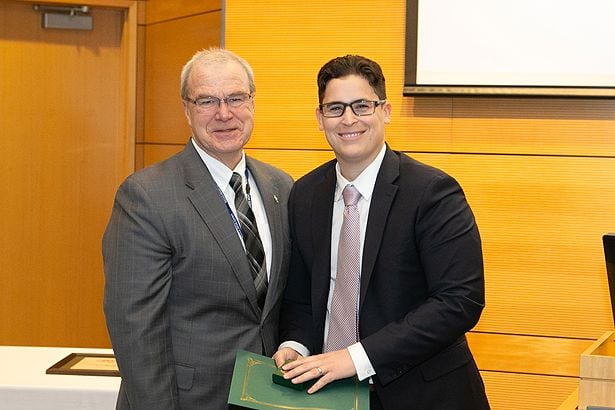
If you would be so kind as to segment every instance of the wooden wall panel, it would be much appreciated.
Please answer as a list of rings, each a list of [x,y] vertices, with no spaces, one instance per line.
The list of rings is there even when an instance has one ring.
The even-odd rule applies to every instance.
[[[499,371],[503,369],[510,373],[515,373],[533,375],[550,375],[564,377],[579,377],[580,354],[592,345],[593,340],[582,340],[563,338],[537,337],[522,335],[508,335],[493,333],[469,332],[468,339],[471,351],[483,353],[476,358],[479,368],[484,371]]]
[[[186,121],[180,96],[180,74],[183,66],[195,52],[204,48],[221,45],[222,31],[222,8],[220,0],[195,1],[187,0],[172,2],[161,0],[148,0],[145,5],[145,21],[143,27],[145,38],[143,53],[143,113],[141,125],[143,130],[142,137],[136,147],[137,169],[165,158],[163,152],[175,152],[174,147],[183,146],[188,139],[190,131]],[[153,151],[155,160],[150,159]]]
[[[251,149],[246,149],[247,154],[266,162],[273,164],[289,173],[295,180],[299,178],[318,166],[334,158],[334,153],[330,150],[317,151],[281,150]]]
[[[149,25],[175,19],[183,19],[190,16],[202,14],[205,11],[221,11],[221,0],[176,0],[172,1],[164,0],[147,0],[146,19],[145,24]],[[179,38],[185,38],[180,33]]]
[[[345,0],[323,6],[308,2],[299,2],[288,0],[263,0],[256,2],[239,0],[226,3],[225,43],[228,48],[244,56],[252,65],[255,71],[257,109],[255,134],[249,146],[253,148],[328,149],[318,129],[314,114],[317,103],[317,90],[315,82],[317,71],[324,62],[336,56],[351,53],[361,53],[382,62],[394,106],[400,107],[401,95],[395,92],[402,84],[404,29],[403,20],[404,2],[399,0],[375,4],[368,0]]]
[[[470,341],[483,373],[493,410],[557,408],[576,387],[577,350],[612,326],[600,239],[601,233],[615,229],[612,208],[615,183],[615,100],[601,99],[436,97],[402,97],[405,0],[396,0],[373,7],[373,2],[343,0],[328,9],[290,0],[236,1],[226,3],[224,40],[227,47],[245,57],[254,67],[257,90],[255,133],[247,148],[249,154],[283,168],[296,179],[333,156],[313,117],[317,102],[315,76],[322,63],[336,56],[351,53],[363,54],[380,62],[387,78],[388,97],[393,106],[393,120],[387,129],[387,139],[391,146],[450,173],[460,181],[476,214],[484,242],[487,288],[487,308]],[[185,123],[173,98],[165,98],[165,106],[154,106],[162,100],[151,91],[164,79],[172,78],[170,66],[184,63],[174,56],[146,81],[147,90],[143,160],[146,165],[165,158],[181,149],[186,142]],[[165,58],[174,52],[173,33],[182,31],[180,26],[147,27],[161,43],[160,50],[150,51]],[[178,82],[167,81],[162,96],[177,95]],[[153,7],[148,21],[172,24],[174,18],[157,17]],[[337,10],[344,10],[344,20],[360,23],[352,27],[341,23]],[[158,58],[149,57],[145,66],[152,66]],[[190,9],[180,5],[178,16]]]
[[[134,67],[136,11],[92,6],[93,31],[43,30],[40,24],[40,14],[32,10],[31,4],[4,0],[0,5],[0,115],[2,126],[0,173],[2,180],[0,191],[3,215],[0,234],[0,344],[68,346],[107,346],[108,339],[102,311],[103,276],[100,240],[109,215],[114,194],[118,184],[133,167],[134,138]],[[122,2],[128,8],[133,2]]]
[[[143,160],[143,166],[148,166],[161,161],[183,150],[185,144],[147,144],[143,146],[143,151],[144,155]]]
[[[144,140],[144,107],[145,85],[145,26],[138,23],[137,30],[137,39],[136,62],[136,70],[135,74],[136,78],[136,93],[135,104],[136,108],[135,119],[135,142],[140,145]],[[140,15],[144,14],[143,13],[144,6],[143,2],[139,2],[139,7]]]
[[[333,158],[333,153],[331,150],[325,151],[296,151],[257,149],[246,149],[246,154],[265,162],[271,163],[286,171],[296,180],[317,166]],[[148,144],[144,146],[144,167],[163,160],[182,150],[185,144],[177,145]]]
[[[476,216],[482,236],[486,269],[487,307],[476,330],[481,331],[592,339],[599,337],[612,322],[600,237],[615,225],[615,216],[610,205],[615,202],[615,162],[607,158],[482,155],[465,155],[409,153],[414,158],[443,169],[456,177],[462,185]],[[297,178],[333,157],[332,151],[316,151],[248,149],[250,155],[278,166]]]
[[[487,291],[487,306],[477,329],[481,331],[588,338],[597,338],[612,325],[612,320],[601,240],[601,235],[615,227],[615,214],[611,205],[615,202],[615,162],[612,158],[538,156],[411,154],[418,159],[447,171],[460,181],[477,218],[483,241]]]
[[[195,52],[211,45],[220,45],[221,17],[220,10],[213,12],[207,12],[197,15],[146,26],[145,69],[144,130],[144,141],[148,143],[184,143],[190,134],[183,111],[183,107],[180,96],[180,73],[183,66]]]
[[[248,57],[255,70],[258,108],[255,133],[250,144],[251,148],[328,149],[317,128],[314,113],[317,103],[316,73],[323,63],[336,56],[351,53],[359,53],[374,59],[380,63],[387,78],[388,99],[393,104],[393,119],[386,132],[389,142],[398,150],[440,152],[476,152],[497,153],[612,155],[615,151],[615,139],[611,138],[615,111],[615,100],[564,99],[429,97],[411,98],[402,96],[404,52],[405,1],[397,0],[380,5],[375,12],[368,1],[340,1],[334,7],[344,11],[347,21],[363,22],[354,30],[339,24],[339,15],[328,8],[316,8],[307,3],[268,0],[255,3],[240,1],[227,4],[226,17],[226,46]],[[290,118],[294,137],[286,137]],[[579,144],[578,135],[585,135],[583,144]],[[252,30],[242,29],[251,24]]]
[[[532,375],[513,373],[483,371],[481,374],[485,383],[492,410],[502,409],[545,410],[557,409],[568,397],[577,386],[578,382],[576,378]]]
[[[615,121],[615,100],[569,100],[565,107],[560,100],[538,99],[486,99],[430,97],[405,98],[397,101],[393,94],[390,98],[393,108],[392,122],[386,130],[388,142],[397,150],[407,151],[520,154],[606,156],[615,156],[615,139],[612,134]],[[302,138],[279,138],[281,124],[271,124],[276,121],[275,113],[279,110],[280,98],[263,96],[264,86],[257,82],[259,114],[256,119],[255,135],[249,146],[257,148],[296,149],[329,149],[317,126],[314,112],[317,104],[316,91],[310,90],[311,102],[301,104],[301,98],[294,98],[293,105],[300,104],[301,113],[297,107],[290,107],[284,110],[294,117],[293,124]],[[581,114],[574,112],[581,109]]]
[[[389,97],[393,107],[392,121],[386,130],[388,142],[397,150],[410,151],[505,154],[615,156],[615,139],[612,134],[615,121],[615,100],[602,99],[584,100],[580,99],[566,100],[569,104],[564,106],[561,100],[538,99],[492,99],[424,97],[398,99],[394,94]],[[293,117],[293,127],[302,138],[279,138],[288,131],[282,131],[284,121],[276,121],[281,97],[265,95],[265,87],[257,81],[259,112],[256,119],[256,130],[249,147],[258,148],[297,149],[329,149],[318,128],[314,112],[318,102],[313,79],[308,79],[314,90],[307,90],[309,102],[302,102],[305,97],[293,97],[293,104],[283,111]],[[293,90],[302,89],[290,83]]]
[[[526,154],[531,155],[568,155],[615,156],[615,139],[612,134],[615,121],[615,99],[573,99],[521,98],[420,97],[414,98],[406,97],[401,102],[402,107],[397,118],[398,109],[393,105],[394,115],[387,135],[392,145],[402,150],[437,152]]]

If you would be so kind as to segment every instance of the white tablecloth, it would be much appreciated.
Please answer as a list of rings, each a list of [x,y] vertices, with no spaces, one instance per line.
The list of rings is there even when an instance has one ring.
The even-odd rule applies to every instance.
[[[110,349],[63,348],[42,347],[0,346],[0,410],[114,410],[120,382],[120,377],[45,374],[46,369],[53,365],[71,353],[114,353]]]

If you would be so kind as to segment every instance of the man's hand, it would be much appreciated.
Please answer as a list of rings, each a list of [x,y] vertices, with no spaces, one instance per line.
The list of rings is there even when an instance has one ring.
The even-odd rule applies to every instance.
[[[303,358],[291,349],[288,349],[295,353],[295,360],[285,364],[284,361],[280,360],[285,379],[291,379],[294,384],[300,383],[314,379],[319,379],[307,391],[309,394],[314,393],[332,381],[349,377],[356,375],[354,364],[347,349],[341,350]],[[281,351],[286,349],[282,349],[273,356],[279,367],[277,356]]]
[[[302,357],[299,353],[292,349],[287,347],[286,347],[279,350],[272,356],[278,368],[282,367],[286,362],[293,361],[301,357]]]

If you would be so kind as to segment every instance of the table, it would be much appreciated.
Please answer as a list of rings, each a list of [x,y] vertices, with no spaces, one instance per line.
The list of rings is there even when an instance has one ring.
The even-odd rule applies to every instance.
[[[0,408],[10,410],[114,410],[120,383],[120,377],[46,374],[45,370],[71,353],[113,353],[111,349],[71,348],[42,347],[0,346]]]

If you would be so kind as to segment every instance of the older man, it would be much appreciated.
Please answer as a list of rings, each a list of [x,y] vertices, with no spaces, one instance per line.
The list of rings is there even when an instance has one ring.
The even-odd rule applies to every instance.
[[[127,178],[118,190],[111,218],[103,238],[103,252],[106,278],[104,308],[109,332],[122,378],[117,409],[169,410],[226,409],[235,353],[239,348],[270,356],[278,346],[278,321],[282,292],[285,285],[290,251],[287,217],[287,199],[293,180],[284,172],[245,155],[243,149],[253,130],[255,89],[252,70],[246,61],[226,49],[212,49],[199,52],[184,66],[181,75],[181,94],[185,113],[192,135],[184,150],[169,159],[140,171]]]

